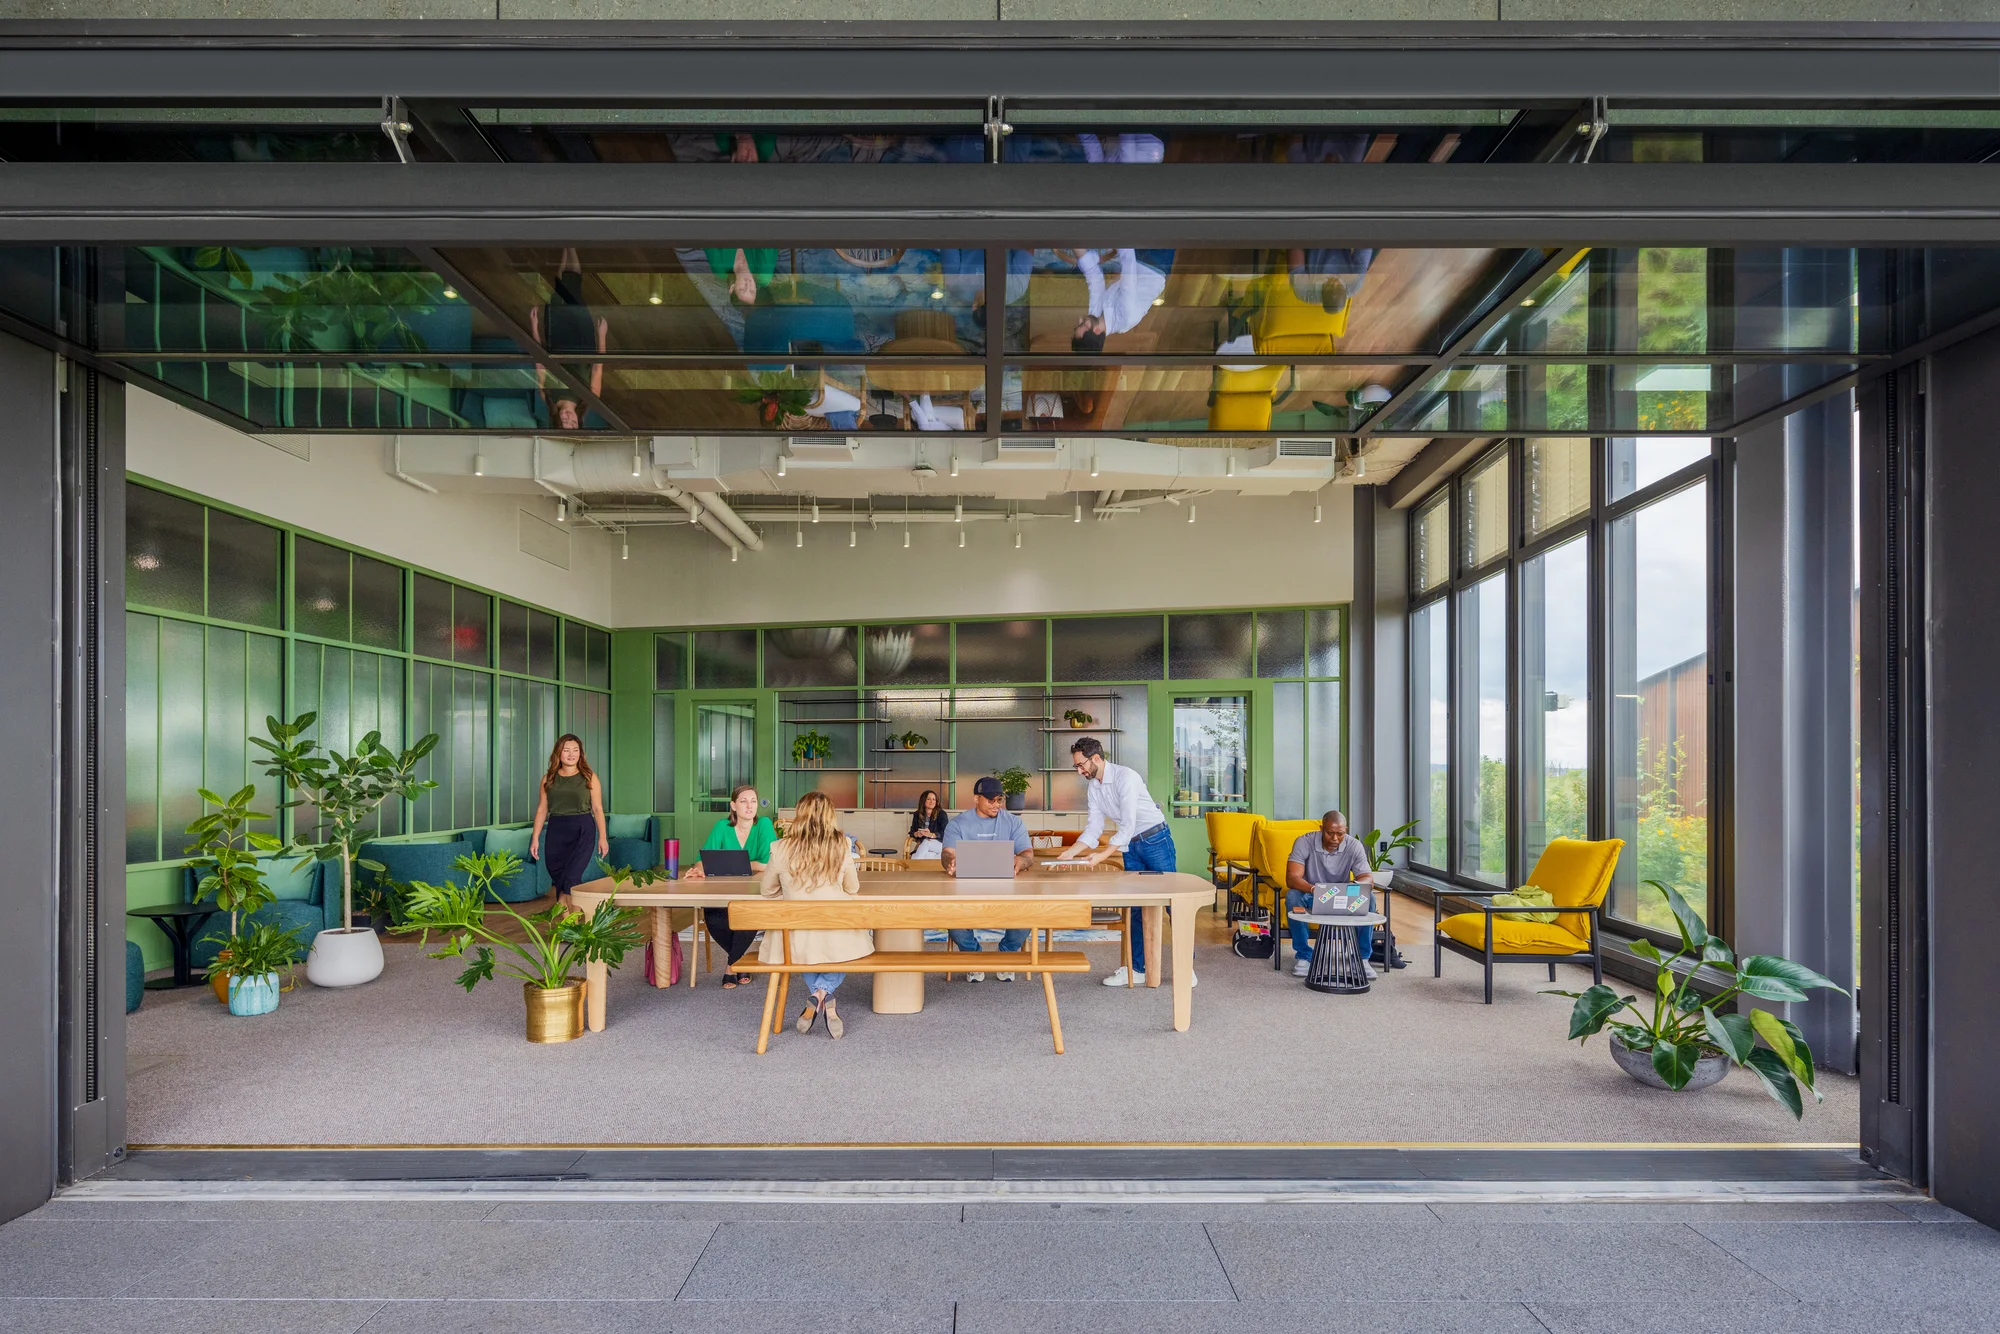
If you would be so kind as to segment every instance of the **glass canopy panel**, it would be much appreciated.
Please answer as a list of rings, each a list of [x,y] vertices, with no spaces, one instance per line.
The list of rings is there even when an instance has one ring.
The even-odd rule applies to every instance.
[[[1487,160],[1504,139],[1517,111],[1498,108],[1378,108],[1339,110],[1229,110],[1185,111],[1028,108],[1010,104],[1007,117],[1013,129],[1003,143],[1002,160],[1012,163],[1228,163],[1313,165],[1361,163],[1478,162]]]
[[[395,147],[381,129],[382,112],[379,100],[345,107],[0,107],[0,160],[19,162],[336,162],[399,161]],[[413,143],[419,157],[434,156]]]
[[[1588,384],[1590,367],[1574,364],[1452,366],[1441,372],[1378,429],[1395,434],[1492,433],[1522,431],[1562,433],[1616,431],[1691,433],[1718,431],[1732,423],[1731,392],[1736,374],[1755,375],[1772,368],[1665,364],[1623,364],[1605,368],[1602,392],[1592,395]],[[1853,369],[1853,363],[1825,363],[1786,368],[1820,384]]]
[[[1270,249],[1017,249],[1008,251],[1006,345],[1013,352],[1068,354],[1078,351],[1130,354],[1262,355],[1419,354],[1439,346],[1458,321],[1467,291],[1485,291],[1495,269],[1505,272],[1519,251],[1341,248],[1322,244]]]
[[[99,313],[103,348],[109,352],[384,354],[397,357],[478,353],[517,358],[522,351],[447,281],[408,252],[393,248],[188,246],[131,248],[101,252]]]
[[[837,248],[526,248],[448,251],[448,263],[533,337],[555,354],[762,353],[930,358],[983,355],[984,250],[880,246]]]
[[[531,426],[547,419],[533,367],[480,364],[467,366],[408,363],[303,363],[256,361],[133,361],[128,369],[258,427],[273,430],[324,431],[439,431],[492,429],[498,426]]]
[[[984,364],[874,363],[863,365],[793,365],[715,369],[653,365],[607,367],[597,377],[606,403],[634,429],[674,431],[978,431],[984,426]],[[591,367],[576,367],[579,378],[592,378]]]
[[[1610,128],[1593,157],[1602,162],[1861,163],[1967,163],[1988,161],[2000,148],[2000,106],[1921,109],[1831,108],[1662,108],[1612,106],[1606,115]]]
[[[927,109],[623,107],[591,108],[506,107],[469,109],[483,136],[511,162],[659,162],[754,165],[760,163],[879,164],[978,162],[986,160],[982,111],[969,107]]]
[[[1004,393],[1004,429],[1070,433],[1091,431],[1200,432],[1346,431],[1367,420],[1407,372],[1400,366],[1340,362],[1299,365],[1248,363],[1185,365],[1123,365],[1009,368]]]

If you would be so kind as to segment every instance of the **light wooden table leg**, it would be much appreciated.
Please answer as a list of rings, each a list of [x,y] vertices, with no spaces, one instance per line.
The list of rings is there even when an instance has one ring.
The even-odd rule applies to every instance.
[[[1191,1017],[1197,909],[1195,905],[1176,900],[1172,906],[1172,931],[1173,968],[1172,977],[1174,1027],[1175,1031],[1185,1031],[1191,1026]]]
[[[1144,933],[1144,954],[1148,965],[1146,986],[1157,989],[1161,984],[1163,960],[1160,953],[1162,930],[1162,909],[1158,906],[1150,906],[1142,909]]]
[[[652,920],[652,945],[655,967],[651,984],[657,988],[665,988],[671,986],[671,970],[676,938],[672,920],[672,908],[661,906],[649,909]]]
[[[924,1002],[924,975],[920,973],[880,973],[873,976],[872,1009],[877,1014],[911,1014],[921,1012]],[[922,929],[902,930],[879,930],[875,932],[875,946],[880,951],[915,952],[925,949]]]
[[[586,1025],[591,1032],[602,1032],[606,1025],[606,998],[609,970],[602,961],[594,961],[586,964]]]

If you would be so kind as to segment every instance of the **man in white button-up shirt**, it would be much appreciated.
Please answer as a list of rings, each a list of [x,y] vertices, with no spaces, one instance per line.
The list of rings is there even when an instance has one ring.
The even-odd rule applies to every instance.
[[[1080,858],[1092,864],[1106,860],[1115,852],[1121,853],[1127,871],[1176,872],[1175,847],[1163,813],[1151,797],[1142,777],[1132,768],[1110,762],[1104,755],[1102,743],[1090,736],[1076,741],[1071,748],[1073,766],[1086,781],[1088,817],[1084,832],[1055,860],[1064,861]],[[1132,972],[1129,981],[1124,966],[1105,980],[1106,986],[1123,986],[1145,982],[1144,934],[1141,908],[1131,909]],[[1096,848],[1109,818],[1118,826],[1102,850]]]

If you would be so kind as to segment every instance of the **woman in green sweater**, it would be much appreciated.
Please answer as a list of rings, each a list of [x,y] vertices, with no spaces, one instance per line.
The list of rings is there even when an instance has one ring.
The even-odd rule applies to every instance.
[[[706,850],[741,850],[748,854],[753,874],[765,870],[777,835],[771,818],[759,814],[760,802],[756,789],[746,783],[732,790],[729,813],[716,821],[702,847]],[[728,965],[732,967],[746,953],[757,932],[748,930],[738,931],[729,927],[727,907],[705,907],[704,920],[711,938],[725,949]],[[721,984],[726,990],[749,983],[750,977],[726,971]],[[685,879],[701,879],[705,874],[699,861],[682,874]]]

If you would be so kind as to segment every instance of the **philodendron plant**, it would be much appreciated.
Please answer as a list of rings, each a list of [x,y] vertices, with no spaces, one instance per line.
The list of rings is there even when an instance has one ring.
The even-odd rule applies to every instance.
[[[574,969],[597,961],[616,968],[628,952],[644,943],[632,911],[618,907],[615,896],[605,899],[589,917],[559,904],[527,916],[491,896],[492,882],[507,880],[521,868],[521,861],[510,853],[460,855],[451,865],[468,881],[465,885],[413,882],[408,886],[404,921],[389,928],[396,933],[420,932],[426,944],[431,930],[445,934],[445,943],[431,958],[471,957],[456,983],[468,991],[501,972],[542,990],[552,990],[575,982]],[[508,930],[497,930],[486,921],[493,910],[511,920]]]
[[[1845,990],[1816,971],[1772,954],[1736,957],[1726,942],[1708,932],[1693,908],[1672,888],[1654,879],[1642,882],[1664,894],[1680,931],[1681,947],[1669,956],[1641,938],[1631,948],[1657,966],[1651,1014],[1641,1009],[1636,998],[1599,983],[1582,992],[1547,991],[1574,999],[1568,1037],[1581,1042],[1607,1028],[1632,1052],[1650,1055],[1653,1069],[1671,1090],[1685,1088],[1703,1056],[1722,1055],[1734,1065],[1754,1070],[1772,1097],[1799,1119],[1803,1114],[1802,1088],[1818,1101],[1812,1053],[1798,1027],[1763,1009],[1734,1012],[1738,996],[1777,1003],[1803,1002],[1813,988]],[[1728,985],[1711,997],[1703,997],[1693,986],[1694,973],[1704,966],[1728,979]],[[1627,1010],[1637,1022],[1620,1022],[1614,1017]]]

